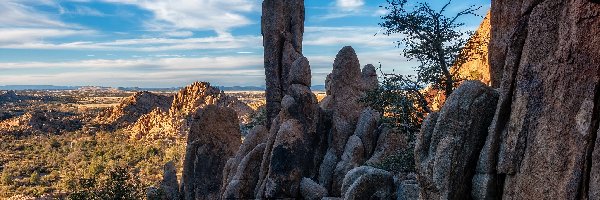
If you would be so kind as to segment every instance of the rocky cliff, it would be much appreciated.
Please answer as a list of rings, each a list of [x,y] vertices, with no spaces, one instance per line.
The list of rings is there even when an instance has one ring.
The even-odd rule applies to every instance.
[[[493,116],[488,129],[453,130],[453,127],[464,127],[463,119],[470,116],[449,115],[437,114],[431,115],[423,127],[419,143],[426,147],[416,152],[425,155],[419,161],[419,180],[422,184],[421,197],[435,199],[600,199],[598,191],[600,180],[598,170],[600,150],[597,137],[599,126],[600,42],[600,3],[589,0],[574,0],[502,1],[492,1],[490,22],[492,27],[489,54],[492,86],[498,87],[498,103],[491,105],[479,104],[481,113],[470,115],[479,119]],[[481,150],[473,149],[478,155],[477,159],[456,152],[466,152],[465,144],[481,146]],[[461,99],[468,99],[472,95],[455,92],[447,103],[459,103]],[[437,136],[440,123],[449,123],[441,135]],[[455,180],[462,180],[467,187],[455,187]],[[462,135],[462,143],[453,143],[456,134]],[[432,148],[437,148],[434,161],[430,161]],[[454,151],[439,151],[440,147],[454,149]],[[467,163],[461,167],[454,164]],[[447,182],[448,178],[458,178]],[[474,107],[478,104],[467,104]]]
[[[131,124],[126,128],[133,138],[138,140],[143,139],[155,140],[156,139],[169,139],[173,140],[187,135],[190,126],[192,122],[192,117],[194,113],[208,105],[216,105],[224,107],[231,107],[242,117],[248,116],[253,110],[247,105],[233,97],[228,96],[218,89],[205,82],[196,82],[184,88],[183,88],[176,94],[168,99],[162,99],[162,103],[153,103],[146,98],[144,106],[135,106],[136,109],[127,109],[130,110],[142,110],[147,112],[139,117]],[[133,118],[137,112],[132,112],[135,114],[111,115],[124,116],[120,118]],[[139,96],[148,96],[147,94],[139,95],[135,94],[131,99],[140,99]],[[130,105],[129,100],[122,103],[122,105]],[[112,110],[123,110],[118,106]]]

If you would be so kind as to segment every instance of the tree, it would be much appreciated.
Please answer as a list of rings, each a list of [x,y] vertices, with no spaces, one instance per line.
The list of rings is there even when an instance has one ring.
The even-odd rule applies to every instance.
[[[465,24],[457,21],[461,16],[470,15],[478,15],[474,12],[481,8],[473,5],[457,13],[451,17],[446,17],[444,14],[451,3],[451,0],[446,3],[439,11],[434,10],[427,2],[418,2],[413,9],[407,9],[408,5],[407,0],[387,0],[388,6],[383,7],[390,12],[381,18],[384,21],[378,24],[384,29],[384,34],[389,35],[400,33],[406,37],[397,42],[399,47],[404,46],[403,55],[410,60],[417,60],[421,64],[416,68],[417,74],[416,82],[421,85],[429,85],[434,89],[442,90],[446,96],[450,95],[456,86],[458,80],[450,71],[451,66],[459,66],[468,60],[468,57],[460,55],[472,32],[459,30]]]
[[[367,93],[362,102],[384,114],[383,123],[394,129],[398,132],[405,133],[409,142],[408,147],[381,163],[379,167],[393,171],[414,171],[414,144],[415,136],[420,130],[421,124],[424,118],[431,110],[428,100],[434,98],[425,92],[425,87],[429,87],[434,90],[443,91],[445,96],[449,96],[460,81],[459,77],[451,72],[451,66],[459,66],[468,61],[471,56],[463,53],[471,51],[463,51],[472,32],[459,30],[464,24],[456,21],[462,16],[475,14],[479,7],[471,6],[451,17],[446,17],[444,13],[452,1],[448,1],[439,11],[433,10],[428,3],[416,3],[414,8],[407,9],[408,5],[407,0],[387,0],[389,5],[384,7],[389,13],[382,17],[383,22],[379,23],[386,35],[401,34],[405,37],[397,42],[398,47],[404,46],[403,55],[410,60],[416,60],[421,64],[416,69],[416,75],[405,75],[389,73],[383,73],[380,66],[381,81],[378,89]],[[469,43],[466,48],[473,48],[478,45]]]

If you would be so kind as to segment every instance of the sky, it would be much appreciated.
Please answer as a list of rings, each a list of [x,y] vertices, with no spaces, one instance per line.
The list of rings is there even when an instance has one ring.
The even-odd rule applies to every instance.
[[[0,0],[0,85],[34,85],[156,87],[178,87],[187,85],[195,81],[207,81],[220,86],[265,86],[262,39],[260,30],[261,0]],[[353,46],[362,65],[370,64],[381,65],[384,71],[399,73],[413,73],[415,64],[402,57],[402,49],[395,45],[402,35],[387,36],[379,33],[381,29],[378,25],[386,11],[379,6],[386,5],[386,0],[305,0],[306,13],[303,54],[310,60],[314,85],[323,85],[325,77],[331,71],[335,55],[344,46]],[[483,16],[489,10],[490,0],[453,0],[449,14],[473,5],[483,6],[478,13]],[[475,30],[482,21],[481,17],[470,16],[463,19],[466,29]],[[427,1],[438,9],[443,1],[431,0]]]

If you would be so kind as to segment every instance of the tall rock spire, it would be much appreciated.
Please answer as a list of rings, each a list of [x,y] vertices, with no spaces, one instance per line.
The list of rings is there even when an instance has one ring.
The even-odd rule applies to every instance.
[[[295,60],[302,56],[302,44],[304,28],[305,11],[303,0],[266,0],[263,2],[262,29],[264,52],[264,63],[266,79],[267,123],[270,127],[271,122],[280,111],[282,98],[287,92],[290,82],[287,78],[292,64]]]

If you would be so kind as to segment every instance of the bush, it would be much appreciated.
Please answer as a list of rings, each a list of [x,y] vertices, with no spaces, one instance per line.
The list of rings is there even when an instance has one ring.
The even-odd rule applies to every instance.
[[[40,182],[40,173],[39,175],[38,171],[34,171],[30,176],[29,179],[29,183],[32,185],[38,185]]]
[[[145,186],[141,184],[140,180],[130,174],[126,168],[118,167],[101,176],[87,179],[86,178],[82,178],[77,181],[78,182],[76,191],[70,194],[66,199],[75,200],[102,200],[107,199],[130,200],[145,199]]]
[[[0,177],[0,183],[7,186],[13,184],[13,177],[9,171],[5,168],[2,172],[1,176]]]

